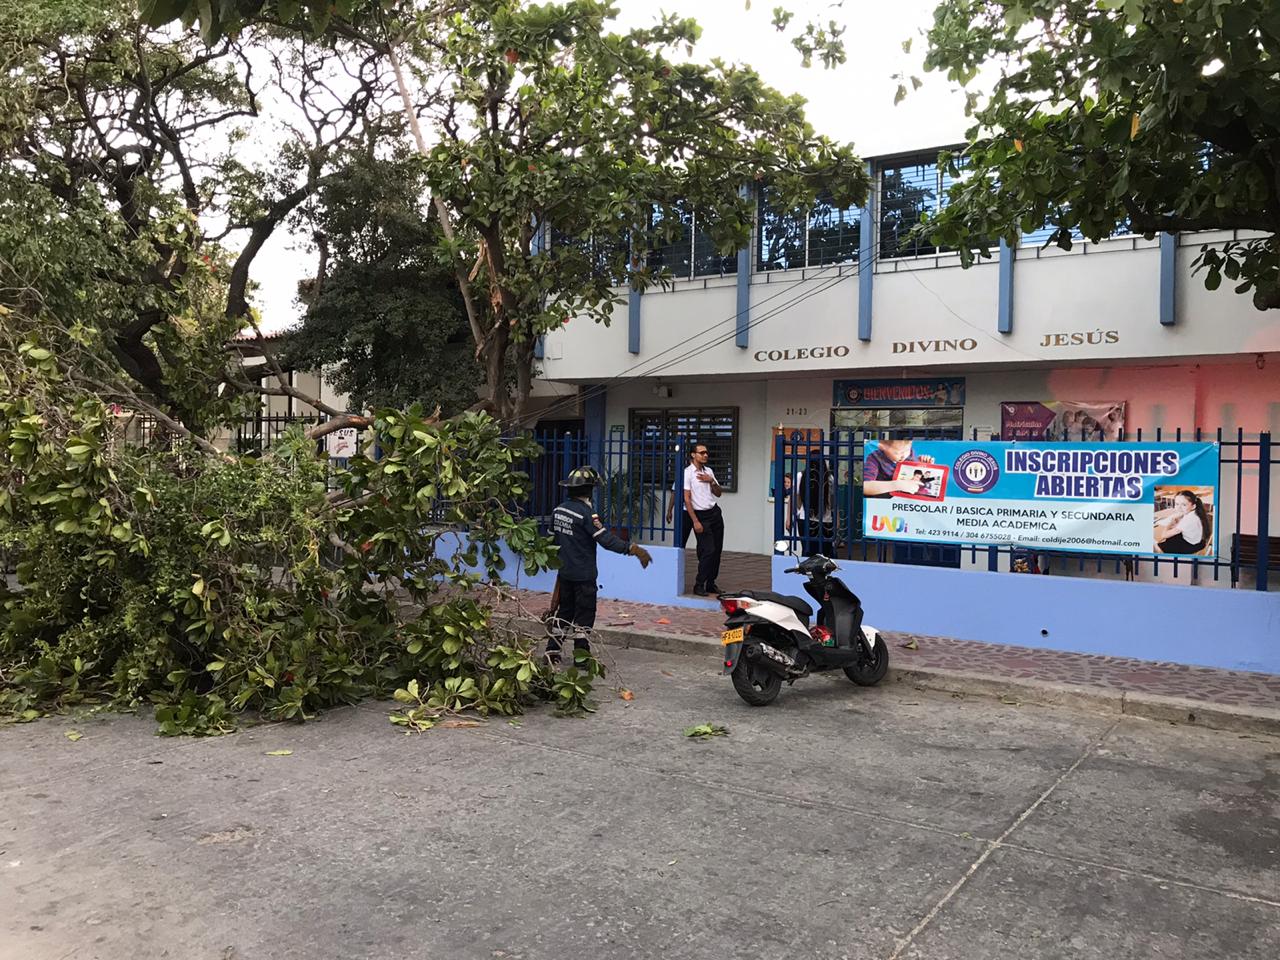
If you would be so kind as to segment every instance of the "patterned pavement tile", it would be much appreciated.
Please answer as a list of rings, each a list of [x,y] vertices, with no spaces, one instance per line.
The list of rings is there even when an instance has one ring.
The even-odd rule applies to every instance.
[[[1230,706],[1280,708],[1280,675],[1225,670],[1170,663],[995,644],[938,637],[888,633],[887,637],[894,646],[893,663],[902,668],[927,668],[982,673],[990,676],[1039,680],[1152,694]],[[710,637],[719,635],[724,617],[719,611],[655,605],[615,600],[600,600],[597,621],[598,626],[683,636]],[[500,612],[538,615],[548,607],[548,594],[520,590],[515,599],[499,605]],[[903,646],[915,640],[915,650]]]

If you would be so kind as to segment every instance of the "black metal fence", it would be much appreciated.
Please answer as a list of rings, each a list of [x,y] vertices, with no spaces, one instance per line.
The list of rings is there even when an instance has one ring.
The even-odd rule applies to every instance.
[[[544,451],[541,457],[521,465],[531,476],[533,491],[524,512],[546,525],[555,506],[564,499],[565,491],[560,482],[576,467],[591,465],[601,472],[604,480],[598,492],[597,505],[603,523],[628,540],[663,540],[669,534],[681,539],[688,520],[682,509],[682,479],[690,442],[682,437],[652,434],[633,438],[614,433],[603,439],[574,434],[533,434],[533,438]]]
[[[863,432],[842,432],[829,439],[809,439],[798,433],[775,439],[773,472],[775,541],[777,551],[799,554],[820,552],[842,558],[955,567],[965,560],[994,572],[1070,572],[1133,579],[1143,573],[1171,573],[1173,580],[1229,582],[1232,587],[1251,581],[1256,590],[1267,591],[1272,580],[1280,581],[1280,540],[1270,529],[1271,502],[1280,454],[1269,433],[1176,430],[1138,431],[1119,440],[1170,442],[1217,442],[1220,448],[1218,502],[1214,504],[1219,554],[1213,557],[1100,555],[1056,552],[1027,546],[991,546],[904,543],[864,537],[862,474],[865,442],[879,435]],[[952,431],[911,428],[891,432],[892,439],[961,439]]]

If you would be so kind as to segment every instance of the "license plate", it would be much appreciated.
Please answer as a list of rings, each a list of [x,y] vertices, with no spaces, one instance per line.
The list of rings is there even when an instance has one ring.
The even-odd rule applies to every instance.
[[[744,638],[744,628],[736,628],[722,632],[722,645],[726,645],[743,642]]]

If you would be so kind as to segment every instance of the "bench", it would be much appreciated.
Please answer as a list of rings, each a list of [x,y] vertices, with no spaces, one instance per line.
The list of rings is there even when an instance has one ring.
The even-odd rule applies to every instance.
[[[1247,569],[1252,570],[1256,568],[1259,555],[1260,536],[1238,533],[1233,535],[1232,560],[1232,569],[1233,585],[1239,580],[1239,570]],[[1267,571],[1280,571],[1280,537],[1267,537],[1268,548]]]

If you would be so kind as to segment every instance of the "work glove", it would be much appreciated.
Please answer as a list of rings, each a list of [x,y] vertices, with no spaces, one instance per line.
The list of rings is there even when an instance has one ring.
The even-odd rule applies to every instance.
[[[630,554],[638,559],[643,569],[647,568],[652,561],[651,554],[641,546],[633,544],[629,550]]]

